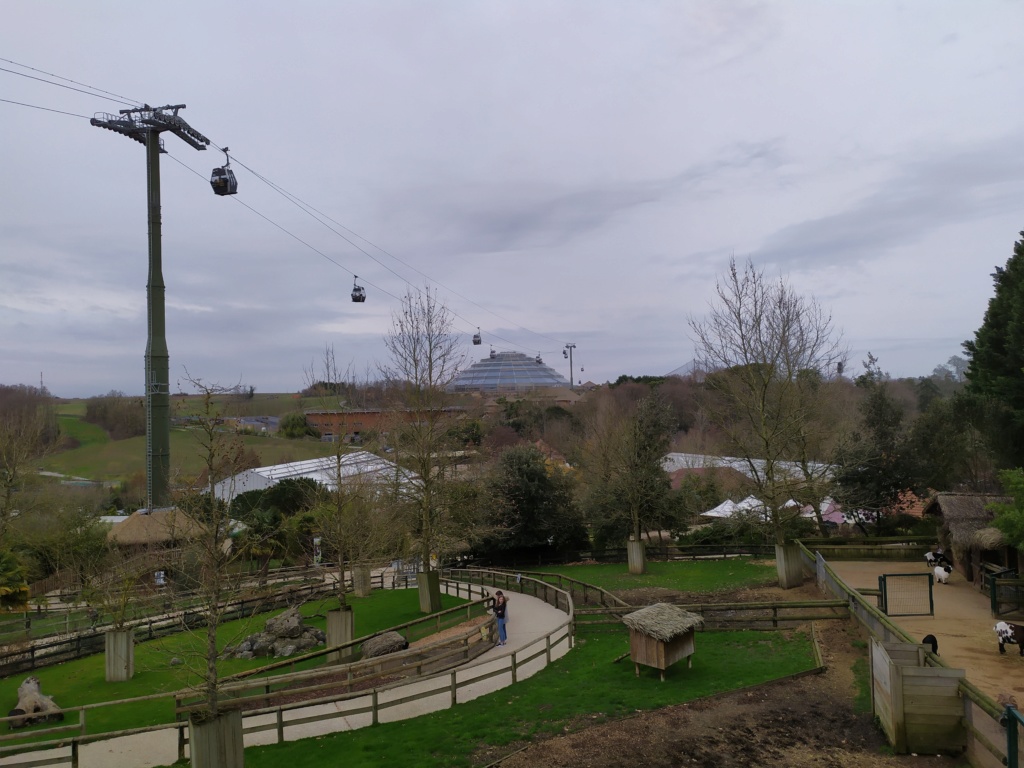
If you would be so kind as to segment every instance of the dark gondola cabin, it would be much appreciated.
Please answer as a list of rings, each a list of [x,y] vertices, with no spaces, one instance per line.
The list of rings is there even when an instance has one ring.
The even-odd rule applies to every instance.
[[[478,326],[477,332],[473,335],[472,340],[473,345],[482,345],[482,339],[479,327]]]
[[[226,158],[226,162],[224,166],[213,169],[211,180],[211,185],[215,194],[222,196],[227,195],[232,195],[237,193],[237,181],[233,172],[230,168],[230,159],[228,155],[229,148],[225,147],[224,151]]]
[[[216,195],[232,195],[237,193],[237,181],[232,171],[228,167],[214,168],[211,180],[211,185]]]
[[[351,295],[352,302],[365,302],[366,298],[365,289],[356,282],[357,277],[354,275],[354,283]]]

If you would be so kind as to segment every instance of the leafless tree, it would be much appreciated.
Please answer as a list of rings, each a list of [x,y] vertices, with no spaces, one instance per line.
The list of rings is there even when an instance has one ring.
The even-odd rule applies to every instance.
[[[393,397],[389,441],[394,447],[401,463],[417,475],[419,481],[407,487],[407,499],[413,511],[414,527],[424,569],[431,570],[431,552],[440,554],[439,545],[450,538],[450,513],[446,491],[453,476],[456,459],[454,451],[460,447],[452,435],[453,414],[449,407],[451,399],[448,388],[454,381],[465,358],[453,327],[453,315],[430,287],[420,290],[407,292],[392,317],[392,326],[384,340],[391,362],[379,369]]]
[[[27,510],[28,495],[17,496],[35,476],[36,463],[55,442],[57,431],[55,417],[51,408],[49,393],[44,389],[20,385],[14,386],[0,385],[0,542],[8,540],[9,528],[14,512],[19,508],[24,514]]]
[[[823,466],[826,443],[831,433],[829,383],[848,356],[830,315],[814,300],[797,294],[783,279],[771,280],[748,261],[741,271],[733,260],[726,275],[716,283],[716,299],[704,319],[691,318],[689,322],[695,343],[698,366],[706,375],[702,407],[709,420],[724,433],[730,451],[746,461],[778,544],[783,544],[786,524],[799,515],[799,507],[783,507],[790,498],[818,499],[828,484],[827,467]],[[801,471],[792,471],[793,462]]]

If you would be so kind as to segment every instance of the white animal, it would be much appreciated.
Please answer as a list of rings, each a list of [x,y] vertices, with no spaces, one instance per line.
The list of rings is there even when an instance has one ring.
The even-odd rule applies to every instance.
[[[952,571],[952,567],[948,565],[943,566],[936,566],[934,569],[934,575],[937,583],[947,583],[950,575]]]

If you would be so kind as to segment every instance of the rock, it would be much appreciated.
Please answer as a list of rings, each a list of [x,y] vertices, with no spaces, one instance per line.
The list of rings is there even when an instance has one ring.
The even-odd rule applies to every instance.
[[[173,667],[180,666],[184,663],[183,660],[177,657],[173,657],[168,664]]]
[[[387,631],[374,636],[363,642],[362,649],[364,658],[372,658],[407,649],[409,645],[408,641],[399,633],[394,631]]]
[[[301,635],[305,629],[302,617],[297,607],[291,607],[278,616],[267,621],[265,627],[265,633],[273,635],[277,637],[293,638]]]
[[[273,655],[276,657],[286,657],[294,654],[296,650],[296,646],[292,644],[288,644],[286,640],[281,640],[273,645]]]

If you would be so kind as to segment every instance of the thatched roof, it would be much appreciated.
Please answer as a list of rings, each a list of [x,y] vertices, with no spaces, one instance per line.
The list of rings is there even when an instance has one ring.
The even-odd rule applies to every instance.
[[[958,559],[973,546],[981,546],[981,542],[975,540],[979,531],[990,528],[994,514],[986,508],[993,503],[1012,503],[1011,497],[988,494],[972,494],[940,493],[935,495],[924,510],[924,514],[941,515],[943,522],[941,530],[943,537],[953,549],[954,554]],[[985,534],[982,541],[991,542],[994,537],[990,534]],[[995,547],[982,546],[986,549]]]
[[[623,622],[631,629],[649,636],[663,642],[669,642],[674,638],[702,625],[703,617],[674,605],[662,603],[657,603],[640,609],[623,616]]]
[[[986,527],[975,532],[973,541],[974,545],[983,550],[992,550],[1001,548],[1006,544],[1003,532],[994,527]]]
[[[108,540],[122,546],[153,545],[164,545],[193,538],[203,529],[199,523],[177,508],[169,508],[150,511],[141,510],[134,513],[123,521],[114,525],[108,533]]]

